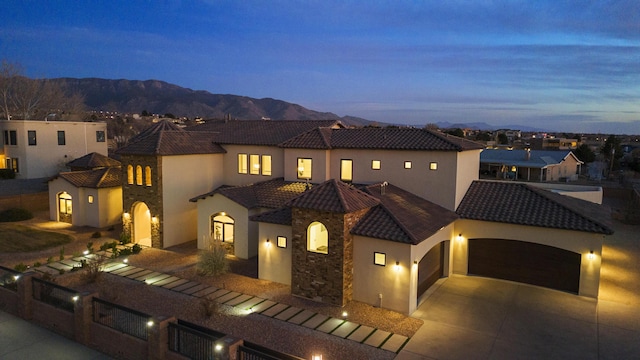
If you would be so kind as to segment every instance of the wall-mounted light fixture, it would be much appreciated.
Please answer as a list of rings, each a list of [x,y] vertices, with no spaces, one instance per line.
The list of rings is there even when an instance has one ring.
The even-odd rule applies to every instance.
[[[463,237],[461,233],[459,233],[457,237],[457,241],[460,242],[464,241],[463,240]]]
[[[396,261],[395,266],[394,264],[394,269],[397,273],[400,269],[400,265],[399,261]]]
[[[124,218],[129,218],[130,216],[131,215],[127,212],[124,212],[123,215]]]
[[[266,246],[269,247],[271,246],[271,243],[269,238],[267,238],[266,241]]]
[[[418,265],[418,260],[414,260],[413,264],[414,262],[414,265]]]
[[[76,295],[72,297],[72,301],[74,302],[77,302],[79,299],[79,297],[80,296]]]
[[[153,223],[157,223],[158,222],[158,218],[157,216],[153,216],[151,219],[151,220]]]
[[[311,360],[322,360],[322,354],[313,354]]]
[[[595,259],[595,255],[593,250],[591,250],[587,256],[589,260],[591,260]]]
[[[219,344],[216,344],[214,348],[216,352],[218,352],[222,351],[223,347],[224,349],[223,345],[218,343]]]
[[[154,321],[153,320],[149,320],[147,323],[147,324],[148,327],[152,327],[154,325]]]

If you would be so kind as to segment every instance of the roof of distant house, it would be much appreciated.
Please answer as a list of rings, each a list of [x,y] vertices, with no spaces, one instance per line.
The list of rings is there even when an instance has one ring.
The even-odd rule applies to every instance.
[[[322,129],[318,128],[299,135],[281,143],[280,146],[287,148],[330,149],[342,148],[347,149],[374,149],[407,150],[454,151],[479,150],[485,148],[481,144],[458,137],[426,129],[414,128],[374,128]]]
[[[121,179],[122,171],[120,167],[107,167],[105,168],[101,168],[90,170],[63,172],[51,178],[49,181],[59,178],[61,178],[67,181],[76,187],[93,188],[109,188],[122,186]]]
[[[544,168],[550,165],[558,165],[568,157],[574,157],[580,163],[581,163],[570,150],[519,150],[485,149],[480,154],[480,163],[492,163],[502,165],[535,168]]]
[[[67,163],[66,165],[71,168],[78,169],[84,169],[88,170],[103,167],[116,167],[121,166],[121,163],[118,161],[109,157],[96,152],[92,152],[81,157],[73,160]]]
[[[461,218],[467,219],[498,222],[596,233],[607,234],[613,233],[607,214],[601,206],[590,202],[520,183],[488,181],[477,181],[473,182],[456,211]]]

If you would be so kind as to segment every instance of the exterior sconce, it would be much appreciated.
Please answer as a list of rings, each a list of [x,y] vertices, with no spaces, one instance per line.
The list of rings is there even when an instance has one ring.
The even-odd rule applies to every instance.
[[[588,253],[587,257],[589,260],[593,260],[595,259],[595,255],[592,249],[589,254]]]
[[[460,232],[457,237],[457,241],[460,242],[464,241],[463,240],[462,234]]]
[[[157,223],[158,222],[158,218],[157,216],[153,216],[151,219],[151,220],[153,223]]]
[[[123,215],[124,218],[128,219],[130,216],[131,215],[127,212],[124,212]]]
[[[271,245],[270,240],[268,237],[266,240],[266,246],[269,248]]]
[[[154,324],[153,320],[149,320],[147,323],[147,325],[148,327],[152,327]]]
[[[79,297],[80,296],[76,295],[72,297],[72,301],[74,302],[77,302],[79,299]]]
[[[18,281],[20,279],[20,275],[15,275],[13,276],[15,281]]]
[[[395,266],[394,264],[394,269],[397,273],[400,269],[400,266],[399,261],[396,261]]]
[[[223,345],[218,343],[218,344],[215,345],[214,350],[217,352],[221,352],[223,348]]]
[[[418,260],[414,260],[413,264],[416,265],[418,265]]]

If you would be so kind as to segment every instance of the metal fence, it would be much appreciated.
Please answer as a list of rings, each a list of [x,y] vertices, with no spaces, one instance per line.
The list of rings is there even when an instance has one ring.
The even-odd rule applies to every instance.
[[[239,346],[237,350],[237,359],[240,360],[305,360],[302,358],[287,354],[278,352],[274,350],[255,344],[245,341],[243,345]]]
[[[169,349],[192,359],[217,359],[221,355],[216,351],[215,342],[226,335],[225,334],[203,327],[180,320],[175,323],[168,323]]]
[[[34,277],[32,280],[33,298],[37,300],[48,304],[60,309],[74,313],[74,304],[79,299],[79,295],[76,291],[50,282]]]
[[[133,336],[143,340],[148,340],[149,334],[148,330],[149,326],[153,326],[151,316],[135,310],[97,298],[93,298],[93,321],[100,324]]]
[[[17,271],[1,266],[0,267],[0,287],[8,289],[12,291],[17,291],[17,281],[21,273]]]

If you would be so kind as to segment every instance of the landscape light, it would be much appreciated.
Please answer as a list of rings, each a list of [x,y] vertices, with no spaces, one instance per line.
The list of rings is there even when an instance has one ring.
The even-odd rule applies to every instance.
[[[148,327],[152,327],[154,324],[153,320],[149,320],[147,323],[147,325]]]
[[[77,295],[76,295],[72,297],[72,301],[76,302],[77,301],[79,300],[79,296]]]
[[[224,346],[220,344],[216,344],[214,349],[215,349],[216,352],[218,352],[222,351],[223,347]]]
[[[314,360],[322,360],[322,354],[314,354],[311,359]]]
[[[342,312],[342,317],[346,320],[348,315],[349,314],[345,311]]]

